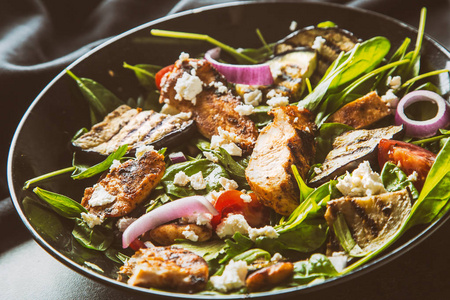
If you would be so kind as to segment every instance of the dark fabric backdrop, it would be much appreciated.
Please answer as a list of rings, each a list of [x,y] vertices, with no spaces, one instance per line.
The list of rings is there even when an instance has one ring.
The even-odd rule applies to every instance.
[[[12,1],[0,1],[0,97],[2,105],[0,112],[0,199],[8,196],[6,181],[6,166],[7,154],[14,131],[27,107],[53,77],[74,60],[106,39],[141,24],[165,15],[201,6],[219,3],[228,1],[194,0],[80,0],[76,1],[60,0],[14,0]],[[448,38],[450,3],[446,0],[329,0],[328,1],[367,9],[383,13],[415,26],[418,22],[418,12],[422,6],[428,7],[427,32],[450,49],[450,43]]]

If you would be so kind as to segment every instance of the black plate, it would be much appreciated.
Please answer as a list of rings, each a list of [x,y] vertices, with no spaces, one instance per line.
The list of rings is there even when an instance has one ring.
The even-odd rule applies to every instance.
[[[172,63],[182,51],[194,54],[203,52],[212,46],[199,42],[183,42],[182,48],[178,40],[150,37],[150,28],[175,30],[208,34],[227,44],[237,47],[259,47],[260,43],[254,29],[259,28],[267,41],[276,41],[287,35],[292,20],[296,21],[299,28],[330,20],[364,39],[379,35],[389,38],[392,43],[392,49],[396,49],[406,36],[415,41],[416,29],[391,18],[362,10],[337,5],[314,3],[276,3],[244,4],[240,3],[208,7],[178,14],[145,24],[108,41],[79,59],[68,67],[78,76],[91,78],[101,83],[125,100],[138,94],[137,82],[132,72],[121,67],[124,61],[130,64],[147,63],[164,66]],[[114,265],[102,256],[84,249],[71,239],[71,223],[42,208],[32,192],[22,190],[23,183],[28,179],[47,172],[70,166],[72,154],[68,141],[79,128],[90,125],[87,104],[78,97],[72,80],[63,72],[50,83],[35,100],[25,114],[14,136],[8,160],[8,179],[11,196],[20,217],[35,239],[41,246],[62,263],[86,276],[130,291],[163,296],[187,298],[210,298],[206,296],[181,294],[133,287],[116,281]],[[283,297],[285,293],[307,293],[351,279],[390,261],[409,250],[427,237],[448,219],[449,213],[432,225],[408,233],[402,240],[376,259],[350,274],[328,280],[315,286],[304,286],[277,291],[252,294],[259,297],[276,296]],[[435,41],[426,36],[423,46],[422,71],[445,68],[450,60],[450,53]],[[40,186],[46,189],[69,196],[80,200],[87,182],[74,182],[64,176]],[[445,74],[435,79],[444,94],[450,94],[449,75]],[[82,263],[86,258],[103,268],[104,273],[95,272]],[[244,298],[246,295],[231,295],[223,298]]]

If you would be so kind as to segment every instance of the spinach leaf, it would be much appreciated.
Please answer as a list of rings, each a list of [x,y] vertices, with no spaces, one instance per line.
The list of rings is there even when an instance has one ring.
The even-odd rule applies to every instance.
[[[266,126],[272,121],[273,117],[268,114],[272,107],[264,105],[262,105],[254,108],[253,113],[249,116],[256,126],[260,129]]]
[[[413,184],[408,178],[404,172],[396,165],[390,162],[386,162],[381,172],[380,176],[383,184],[386,190],[390,192],[393,192],[408,188],[411,193],[413,199],[417,199],[419,195],[418,191]]]
[[[64,217],[70,219],[79,218],[81,213],[83,212],[87,213],[87,210],[81,204],[66,196],[52,192],[37,187],[32,190],[39,198],[43,200],[50,205],[50,206],[55,212]]]
[[[75,75],[69,70],[66,70],[66,73],[75,80],[77,84],[79,89],[84,97],[88,102],[90,107],[91,115],[91,123],[95,124],[101,121],[107,114],[115,109],[124,103],[111,92],[102,85],[91,79],[85,78],[79,78]]]
[[[310,260],[301,261],[294,263],[294,274],[292,280],[292,285],[302,285],[310,282],[316,279],[322,279],[333,277],[339,274],[338,273],[329,259],[325,255],[318,253],[311,255]]]
[[[125,144],[121,146],[114,152],[109,155],[104,161],[97,164],[91,167],[88,167],[84,165],[79,164],[79,165],[76,164],[74,158],[73,164],[76,169],[72,175],[71,174],[72,179],[82,179],[89,178],[95,175],[103,172],[107,170],[112,164],[114,160],[119,160],[125,155],[128,150],[128,145]]]
[[[201,194],[207,194],[208,192],[218,190],[222,187],[219,181],[220,177],[230,178],[230,177],[226,170],[220,165],[214,163],[206,159],[193,159],[195,160],[174,164],[168,167],[161,181],[161,182],[165,189],[166,193],[179,198]],[[187,176],[191,176],[201,171],[206,182],[206,189],[200,190],[194,190],[190,185],[184,186],[179,186],[174,184],[175,175],[182,170]]]
[[[324,123],[320,128],[318,134],[315,139],[316,143],[316,162],[324,162],[326,155],[333,149],[332,145],[335,138],[345,132],[349,131],[353,129],[353,127],[344,124],[336,123]]]
[[[155,79],[155,75],[162,67],[154,65],[147,64],[143,64],[131,65],[125,62],[124,61],[123,66],[123,67],[128,69],[133,70],[141,86],[142,86],[149,91],[152,91],[156,89]]]
[[[178,242],[174,245],[193,252],[200,256],[204,258],[207,263],[218,258],[222,254],[224,253],[223,249],[227,244],[221,240],[212,240],[204,242],[192,242],[183,240],[182,242]]]
[[[89,249],[100,251],[105,251],[112,244],[114,237],[113,231],[109,229],[104,226],[96,226],[91,228],[81,219],[77,218],[75,221],[75,226],[72,232],[73,237],[83,246]]]
[[[315,190],[312,188],[308,187],[300,175],[296,166],[292,164],[291,168],[293,172],[295,178],[300,191],[300,196],[299,203],[301,203]]]
[[[226,239],[225,241],[226,245],[224,248],[224,250],[226,254],[219,262],[219,263],[224,264],[236,256],[248,250],[252,247],[254,243],[247,237],[238,232],[237,232],[233,235],[232,239]]]
[[[246,251],[242,253],[235,256],[234,256],[233,260],[238,261],[243,260],[241,261],[245,261],[248,265],[259,259],[262,259],[266,261],[270,261],[271,257],[270,253],[262,249],[255,248]]]

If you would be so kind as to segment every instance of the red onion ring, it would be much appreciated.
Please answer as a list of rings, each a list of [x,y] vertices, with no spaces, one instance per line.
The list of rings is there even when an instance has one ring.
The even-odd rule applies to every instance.
[[[424,90],[410,92],[399,101],[396,112],[395,119],[396,125],[403,125],[406,130],[406,135],[419,138],[426,138],[435,135],[438,130],[447,127],[450,123],[450,108],[446,100],[436,93]],[[438,107],[438,111],[435,117],[429,120],[421,121],[412,120],[407,117],[405,113],[405,108],[418,101],[427,101],[434,102]]]
[[[222,50],[219,47],[208,50],[205,54],[205,59],[215,67],[218,72],[225,76],[228,82],[239,84],[254,85],[271,85],[273,82],[273,77],[268,64],[244,65],[237,65],[221,63],[216,60],[220,57],[220,50]]]
[[[127,229],[123,232],[122,241],[123,248],[127,248],[130,244],[142,234],[160,225],[176,219],[189,216],[195,213],[211,213],[213,216],[218,214],[217,210],[214,207],[204,196],[192,196],[173,201],[165,204],[160,207],[149,212],[143,215],[126,228]]]

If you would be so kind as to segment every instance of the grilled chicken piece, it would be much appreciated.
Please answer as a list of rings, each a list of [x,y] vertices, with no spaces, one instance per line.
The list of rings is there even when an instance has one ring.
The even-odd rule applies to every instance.
[[[400,191],[380,194],[380,195],[361,197],[343,197],[328,202],[325,218],[331,229],[337,220],[339,213],[343,216],[354,240],[363,252],[372,251],[376,249],[392,236],[406,219],[411,209],[411,196],[406,189]]]
[[[154,151],[146,151],[140,158],[135,160],[131,159],[114,168],[102,179],[95,185],[86,189],[81,204],[91,213],[101,217],[121,217],[129,213],[150,194],[154,187],[158,184],[164,173],[165,167],[164,156]]]
[[[308,184],[314,187],[320,186],[322,184],[343,174],[347,171],[351,171],[357,167],[361,162],[365,160],[369,161],[372,167],[378,166],[377,157],[377,153],[378,145],[381,139],[395,139],[403,134],[403,126],[389,126],[382,128],[369,130],[363,129],[349,131],[342,134],[335,139],[333,143],[333,148],[326,157],[319,171],[311,180]]]
[[[73,142],[74,145],[83,149],[90,149],[108,141],[115,135],[135,116],[140,112],[140,110],[134,109],[126,105],[122,105],[117,108],[106,116],[103,121],[93,126],[91,130],[80,137]]]
[[[180,111],[185,112],[192,112],[198,131],[204,136],[209,139],[214,135],[218,135],[218,127],[237,135],[239,140],[236,144],[246,153],[250,153],[258,134],[257,128],[252,120],[247,116],[242,116],[234,109],[243,102],[239,98],[232,95],[227,89],[227,83],[223,76],[216,71],[211,64],[204,60],[188,59],[184,59],[176,62],[173,70],[162,78],[161,87],[161,94],[160,101],[175,107]]]
[[[292,276],[294,268],[292,263],[288,262],[282,262],[266,267],[255,272],[248,276],[246,280],[246,284],[247,288],[250,292],[254,292],[259,291],[265,289],[269,289],[280,284],[288,279]]]
[[[370,92],[370,93],[345,105],[328,118],[327,122],[333,122],[345,124],[353,127],[356,129],[366,128],[392,114],[385,102],[383,102],[376,92]]]
[[[285,215],[289,215],[298,205],[299,193],[295,179],[292,173],[291,166],[294,164],[297,168],[302,178],[305,178],[314,159],[315,153],[314,135],[316,128],[313,114],[305,109],[300,109],[296,106],[288,106],[273,109],[270,114],[274,116],[273,122],[264,128],[257,139],[256,144],[247,168],[245,172],[247,180],[251,188],[256,194],[259,200],[266,206],[270,207],[280,214]]]
[[[128,285],[154,288],[167,289],[190,293],[202,291],[206,286],[209,274],[208,266],[203,258],[189,251],[182,249],[166,247],[154,247],[152,248],[142,248],[135,253],[121,268],[119,274],[119,281],[125,276],[130,277],[127,281]]]
[[[73,142],[74,145],[86,151],[98,153],[104,155],[108,155],[124,144],[128,144],[128,150],[132,152],[137,148],[143,145],[151,145],[159,146],[154,143],[165,141],[170,137],[178,133],[183,133],[188,130],[192,122],[186,114],[174,115],[169,115],[158,113],[154,111],[142,111],[139,109],[129,109],[120,115],[119,113],[126,108],[121,106],[106,117],[101,123],[94,125],[90,131]]]
[[[160,245],[166,246],[174,244],[176,239],[185,239],[188,237],[182,232],[193,232],[197,237],[197,242],[201,242],[206,241],[210,239],[212,235],[212,229],[205,226],[201,226],[194,224],[179,224],[171,223],[158,226],[149,232],[149,235],[152,241]]]

